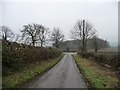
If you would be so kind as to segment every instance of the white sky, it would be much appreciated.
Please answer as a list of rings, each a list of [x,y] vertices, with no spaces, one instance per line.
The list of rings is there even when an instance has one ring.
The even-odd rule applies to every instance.
[[[63,30],[66,39],[70,39],[70,31],[73,27],[77,20],[80,19],[80,20],[84,18],[88,20],[88,21],[92,23],[98,32],[98,36],[109,41],[112,45],[113,44],[117,43],[118,39],[118,0],[76,0],[52,0],[10,0],[2,0],[0,4],[0,25],[5,25],[10,27],[14,32],[19,33],[20,33],[20,30],[24,24],[33,23],[43,24],[45,26],[50,28],[51,31],[53,28],[54,27],[58,27],[62,29],[60,30]]]

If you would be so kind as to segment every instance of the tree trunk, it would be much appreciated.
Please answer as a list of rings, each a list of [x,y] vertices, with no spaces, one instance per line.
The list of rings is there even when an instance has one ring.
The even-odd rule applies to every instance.
[[[35,41],[32,42],[33,46],[35,46]]]
[[[34,47],[35,45],[35,41],[33,35],[32,37],[32,43]]]
[[[85,56],[85,31],[84,33],[85,25],[85,20],[83,20],[83,49],[82,53],[83,59]]]
[[[99,49],[95,48],[95,52],[99,51],[97,50]]]
[[[43,47],[43,42],[41,40],[41,47]]]

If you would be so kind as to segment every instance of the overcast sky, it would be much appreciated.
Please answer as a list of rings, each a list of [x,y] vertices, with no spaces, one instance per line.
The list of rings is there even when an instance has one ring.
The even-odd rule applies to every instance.
[[[56,0],[58,1],[51,0],[51,2],[47,0],[43,1],[43,0],[38,1],[34,0],[28,0],[24,1],[16,0],[2,0],[2,2],[0,4],[0,12],[2,12],[2,14],[0,14],[0,19],[1,17],[2,21],[0,21],[0,25],[5,25],[9,27],[16,33],[20,33],[20,30],[24,24],[33,23],[43,24],[45,26],[50,28],[51,31],[53,28],[54,27],[58,27],[62,29],[65,35],[65,39],[70,39],[70,30],[72,30],[74,25],[79,18],[79,20],[83,19],[87,19],[90,23],[92,23],[98,32],[98,36],[101,38],[108,40],[111,44],[116,44],[118,40],[118,2],[116,2],[120,0],[103,0],[98,0],[98,2],[97,2],[93,0],[84,0],[79,1],[75,0],[74,2],[73,0],[67,1],[69,0],[64,1]]]

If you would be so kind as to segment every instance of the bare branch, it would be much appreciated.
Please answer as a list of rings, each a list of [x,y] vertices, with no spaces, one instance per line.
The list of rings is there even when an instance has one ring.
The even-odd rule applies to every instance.
[[[64,34],[62,32],[59,28],[54,28],[54,29],[51,36],[51,41],[52,41],[54,46],[57,48],[59,48],[60,47],[62,42],[63,42],[64,38]]]
[[[75,26],[74,26],[74,30],[71,31],[72,37],[73,37],[73,39],[82,40],[82,43],[83,43],[83,48],[85,48],[85,49],[83,49],[83,52],[84,52],[84,50],[86,50],[87,41],[88,41],[88,39],[92,38],[96,34],[96,30],[94,28],[92,24],[90,24],[90,23],[84,20],[81,20],[81,21],[79,20],[77,21],[77,23],[75,24]]]
[[[2,32],[2,39],[5,40],[12,40],[14,35],[14,34],[10,28],[6,26],[1,26]]]

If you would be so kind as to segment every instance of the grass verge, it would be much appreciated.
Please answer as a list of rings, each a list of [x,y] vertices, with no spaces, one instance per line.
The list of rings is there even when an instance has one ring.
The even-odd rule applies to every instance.
[[[13,74],[14,75],[10,75],[2,78],[3,83],[2,81],[2,87],[5,88],[14,88],[18,86],[22,85],[29,81],[34,79],[36,77],[44,73],[54,66],[61,60],[64,55],[63,53],[60,57],[54,59],[50,59],[45,61],[43,61],[39,63],[31,64],[25,67],[23,70]]]
[[[110,74],[114,72],[110,71],[112,72],[106,70],[105,68],[103,71],[103,67],[100,66],[94,62],[94,61],[81,58],[79,55],[75,54],[74,56],[73,54],[73,57],[78,66],[79,70],[80,69],[84,76],[93,88],[97,88],[95,89],[102,88],[118,88],[118,77],[113,74]]]

